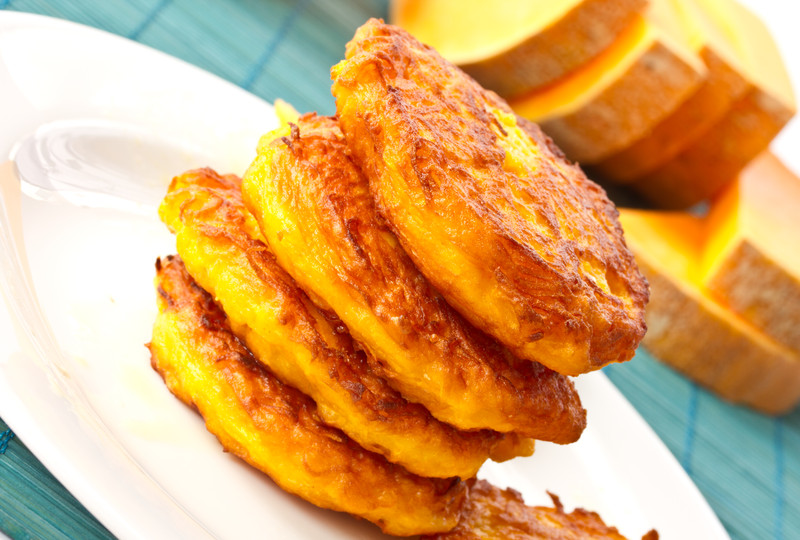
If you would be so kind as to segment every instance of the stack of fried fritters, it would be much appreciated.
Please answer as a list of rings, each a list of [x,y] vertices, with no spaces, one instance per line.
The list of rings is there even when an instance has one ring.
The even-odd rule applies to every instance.
[[[161,218],[176,235],[178,255],[158,261],[157,281],[160,308],[151,345],[153,364],[179,399],[195,404],[224,446],[271,476],[280,486],[316,504],[362,516],[397,536],[449,531],[457,524],[467,489],[461,479],[473,478],[485,459],[501,460],[532,454],[534,438],[565,444],[577,440],[585,426],[585,412],[569,377],[630,357],[644,332],[643,313],[648,289],[624,243],[613,204],[534,125],[515,117],[506,104],[403,31],[374,20],[363,25],[347,48],[346,59],[332,70],[338,117],[304,115],[264,136],[244,181],[203,168],[175,177],[160,208]]]

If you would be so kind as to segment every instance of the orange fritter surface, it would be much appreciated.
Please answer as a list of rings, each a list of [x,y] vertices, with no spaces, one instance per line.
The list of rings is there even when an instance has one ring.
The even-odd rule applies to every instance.
[[[159,310],[150,346],[153,366],[162,376],[170,390],[183,401],[196,407],[205,419],[207,427],[222,443],[223,447],[269,475],[283,488],[321,507],[344,511],[363,517],[379,525],[387,533],[402,535],[447,530],[456,523],[464,491],[463,484],[457,480],[429,479],[414,475],[377,454],[365,451],[342,432],[323,423],[312,400],[300,392],[281,383],[257,361],[231,331],[225,315],[208,294],[194,283],[179,258],[172,256],[157,262],[157,284]]]
[[[537,363],[518,359],[455,312],[419,272],[383,221],[377,217],[366,179],[348,156],[336,119],[309,114],[263,137],[258,155],[245,176],[243,186],[244,199],[259,224],[277,260],[314,299],[318,298],[337,313],[354,337],[373,353],[377,362],[372,366],[406,397],[424,405],[437,418],[463,429],[488,428],[561,443],[575,442],[585,426],[585,414],[571,380]]]
[[[224,177],[207,169],[188,172],[174,179],[160,208],[161,218],[176,235],[177,250],[191,276],[215,298],[227,315],[234,332],[278,378],[314,398],[323,421],[341,429],[365,448],[379,453],[417,474],[431,477],[473,477],[503,435],[490,431],[463,432],[434,419],[424,407],[407,401],[371,370],[365,352],[356,349],[341,321],[332,314],[318,309],[279,266],[266,246],[259,240],[257,227],[242,203],[239,179],[231,175]]]
[[[332,69],[333,87],[340,124],[354,159],[367,175],[379,211],[419,269],[455,308],[476,326],[495,336],[520,357],[538,361],[561,373],[575,375],[631,358],[645,331],[644,309],[648,296],[647,285],[624,241],[616,210],[603,191],[567,160],[538,127],[515,116],[504,102],[402,30],[373,19],[360,28],[346,49],[346,59]]]
[[[452,531],[424,537],[423,540],[595,540],[626,540],[615,528],[606,526],[598,514],[581,509],[576,509],[569,514],[565,512],[558,498],[551,494],[555,507],[535,507],[527,506],[519,493],[512,489],[502,490],[483,480],[470,480],[467,499],[459,523]],[[644,535],[643,540],[658,540],[658,535],[654,530]]]

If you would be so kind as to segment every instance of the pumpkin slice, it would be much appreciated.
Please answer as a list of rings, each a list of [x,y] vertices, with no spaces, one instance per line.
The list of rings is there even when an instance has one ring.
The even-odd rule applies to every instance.
[[[796,103],[789,78],[777,47],[768,29],[758,17],[733,0],[698,0],[697,4],[715,23],[735,50],[749,84],[747,89],[720,120],[700,135],[689,147],[651,173],[644,176],[634,184],[634,188],[654,203],[665,208],[684,208],[707,199],[717,193],[727,184],[753,159],[764,150],[796,111]]]
[[[646,314],[648,331],[642,343],[661,360],[729,401],[746,404],[765,413],[778,414],[789,410],[800,401],[800,355],[779,343],[716,300],[704,286],[702,280],[701,263],[705,240],[705,221],[687,213],[646,211],[622,209],[620,218],[627,240],[651,286],[651,297]]]
[[[710,215],[711,233],[705,255],[704,281],[709,290],[730,307],[764,332],[795,350],[800,352],[800,179],[784,166],[778,158],[767,151],[752,162],[712,205]]]
[[[643,16],[638,16],[603,53],[552,85],[511,100],[510,104],[517,113],[540,124],[570,158],[583,163],[596,163],[625,148],[643,136],[691,95],[706,76],[706,69],[701,59],[691,52],[686,34],[668,0],[654,0]]]
[[[597,164],[592,168],[605,178],[618,183],[629,183],[652,171],[680,153],[727,113],[735,102],[750,88],[750,84],[731,44],[717,25],[691,0],[668,0],[677,14],[688,38],[691,49],[703,60],[707,69],[707,76],[691,96],[643,137],[621,151]]]
[[[576,69],[605,50],[632,21],[636,14],[644,10],[648,0],[567,0],[555,2],[546,0],[509,0],[501,2],[487,2],[480,0],[393,0],[390,15],[391,22],[405,28],[421,41],[434,47],[446,58],[459,66],[485,86],[506,97],[518,95],[549,84]]]

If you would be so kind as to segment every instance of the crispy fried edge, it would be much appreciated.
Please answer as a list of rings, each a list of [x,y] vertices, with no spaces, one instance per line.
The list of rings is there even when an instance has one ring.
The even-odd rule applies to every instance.
[[[616,211],[602,190],[585,177],[579,167],[572,165],[538,127],[517,117],[498,96],[479,87],[473,80],[404,31],[373,19],[361,27],[347,47],[346,59],[332,69],[339,118],[353,154],[375,185],[379,208],[421,270],[466,318],[502,341],[518,355],[541,362],[562,373],[575,375],[631,358],[646,329],[643,314],[648,295],[646,283],[624,242]],[[578,231],[593,238],[578,250],[590,254],[577,260],[548,261],[546,256],[564,248],[564,244],[540,254],[526,236],[534,230],[508,224],[496,207],[484,208],[467,196],[458,222],[476,225],[450,239],[453,245],[464,239],[462,265],[495,268],[496,280],[485,283],[480,280],[453,282],[432,262],[427,268],[424,259],[432,254],[414,252],[424,248],[380,196],[380,180],[413,171],[411,182],[420,188],[413,195],[417,204],[433,201],[436,182],[425,162],[441,167],[441,141],[453,137],[453,147],[474,146],[476,165],[495,171],[490,176],[508,176],[506,165],[527,166],[496,141],[508,139],[512,146],[522,141],[544,156],[542,175],[554,174],[570,181],[555,188],[572,190],[579,195],[572,206],[597,218],[598,232]],[[435,121],[443,108],[463,120],[465,111],[476,122],[449,126],[450,134],[442,133]],[[535,197],[550,190],[522,184],[531,181],[527,176],[504,183],[505,190]],[[384,148],[378,139],[392,130],[392,148],[402,150],[401,163],[380,164]],[[500,291],[495,310],[516,313],[515,321],[499,321],[493,312],[483,309],[492,290]],[[421,93],[422,84],[409,80],[408,73],[415,73],[421,79],[438,81],[430,96]],[[557,222],[551,210],[536,219],[545,228]],[[472,165],[452,162],[443,178]],[[594,279],[599,271],[611,292],[603,290]],[[492,245],[478,254],[468,250],[469,245]],[[444,102],[440,110],[432,110],[427,98]],[[380,95],[370,102],[371,85],[381,87]],[[584,275],[584,262],[595,268],[592,275]],[[383,108],[391,108],[398,114],[389,119]],[[394,186],[394,197],[406,192],[399,186]],[[537,284],[549,284],[547,290],[536,290]],[[420,125],[433,132],[423,137]],[[452,97],[463,93],[462,101]],[[412,125],[410,117],[420,121]]]
[[[606,525],[597,513],[578,508],[566,514],[560,498],[549,492],[554,507],[530,506],[526,505],[520,493],[512,489],[501,490],[484,480],[472,479],[468,482],[467,499],[458,525],[450,531],[433,535],[422,536],[421,540],[469,540],[486,539],[509,540],[536,539],[559,540],[626,540],[616,528]],[[658,533],[651,529],[642,540],[658,540]]]
[[[585,413],[571,380],[540,365],[516,358],[457,314],[422,276],[387,227],[377,218],[365,178],[346,154],[346,147],[335,119],[310,114],[262,137],[257,157],[243,179],[244,202],[256,218],[278,261],[306,291],[338,313],[354,337],[375,355],[372,367],[409,399],[423,404],[439,419],[463,429],[489,428],[544,440],[566,443],[577,441],[586,423]]]
[[[464,492],[463,483],[453,480],[423,478],[387,461],[383,456],[366,451],[340,431],[323,423],[312,400],[300,392],[283,384],[254,358],[251,352],[233,335],[225,315],[209,295],[194,282],[177,255],[157,260],[156,290],[159,310],[149,346],[152,366],[163,378],[170,391],[200,412],[208,428],[226,449],[268,475],[285,490],[321,507],[351,513],[377,524],[388,534],[407,535],[446,530],[455,524]]]
[[[369,370],[364,353],[356,349],[341,322],[332,314],[320,311],[277,264],[267,246],[250,236],[238,179],[231,175],[223,177],[208,169],[190,171],[174,179],[160,209],[162,219],[176,232],[178,251],[192,276],[203,287],[211,290],[230,318],[234,333],[283,380],[314,398],[324,421],[341,429],[365,448],[379,453],[421,476],[472,478],[503,436],[493,431],[464,432],[436,420],[421,405],[410,403]],[[249,320],[253,313],[270,306],[270,295],[280,296],[278,313],[273,313],[276,324],[258,320]],[[218,271],[236,272],[235,283],[221,283]],[[198,260],[192,250],[204,252],[203,261]],[[246,310],[236,305],[246,301]],[[303,347],[300,353],[290,347]]]

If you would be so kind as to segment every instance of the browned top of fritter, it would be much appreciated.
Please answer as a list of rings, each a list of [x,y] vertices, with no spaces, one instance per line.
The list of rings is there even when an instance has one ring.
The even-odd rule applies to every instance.
[[[337,411],[328,421],[345,419],[347,426],[337,425],[367,448],[399,459],[404,451],[415,460],[402,462],[408,468],[428,466],[426,476],[454,476],[462,474],[446,474],[443,466],[431,471],[429,465],[434,459],[446,462],[448,470],[475,471],[502,438],[501,434],[487,430],[465,432],[438,421],[421,405],[409,402],[371,369],[366,353],[356,347],[342,322],[333,313],[319,309],[278,264],[267,246],[262,242],[254,221],[245,210],[241,195],[241,180],[233,175],[221,176],[208,168],[188,172],[174,178],[160,210],[162,217],[173,230],[177,230],[179,251],[194,278],[205,286],[194,270],[203,271],[223,262],[223,267],[238,266],[235,270],[242,276],[241,289],[233,291],[214,290],[215,297],[229,299],[220,301],[236,329],[238,324],[269,341],[286,355],[311,353],[309,364],[283,359],[279,362],[298,365],[291,375],[298,381],[307,381],[300,388],[310,394],[313,388],[320,409]],[[267,311],[278,310],[276,324],[261,326],[264,321],[240,319],[260,309],[252,304],[251,296],[266,298],[270,306],[260,306]],[[180,239],[186,231],[212,240],[217,253],[205,253],[205,248],[197,242],[190,244]],[[436,448],[431,453],[409,452],[409,448]],[[257,347],[251,347],[258,356]]]
[[[309,114],[300,118],[288,136],[274,140],[265,154],[271,162],[267,179],[248,173],[245,198],[269,202],[251,209],[265,228],[265,220],[258,213],[273,212],[266,218],[277,221],[275,227],[294,227],[307,244],[301,251],[293,243],[290,258],[308,257],[309,264],[333,266],[325,275],[334,276],[332,287],[344,287],[357,304],[363,302],[391,337],[393,344],[386,346],[384,334],[374,336],[354,325],[349,330],[379,357],[373,367],[434,412],[440,419],[466,428],[491,427],[540,439],[564,443],[576,441],[585,426],[585,414],[571,380],[537,363],[518,359],[459,315],[421,274],[376,211],[367,180],[349,156],[336,119]],[[325,298],[328,285],[310,283],[316,294]],[[380,357],[380,350],[389,355],[413,357],[409,362]],[[297,216],[290,224],[276,219],[277,214]],[[251,188],[262,190],[263,195],[250,197]],[[351,303],[331,307],[348,311]]]
[[[428,414],[420,407],[409,403],[371,372],[364,353],[355,348],[341,321],[332,313],[317,309],[294,281],[278,264],[269,249],[264,243],[248,234],[245,211],[241,195],[241,179],[234,175],[219,175],[208,168],[188,172],[175,178],[165,201],[167,205],[171,199],[181,200],[181,220],[193,224],[207,236],[220,239],[247,255],[247,260],[259,278],[279,299],[282,320],[292,341],[302,344],[327,364],[330,377],[349,392],[353,401],[359,403],[359,407],[370,411],[369,416],[386,416],[396,411],[398,419]],[[410,414],[410,409],[420,409],[417,414]]]
[[[527,506],[519,493],[512,489],[501,490],[484,480],[469,480],[467,500],[458,525],[452,531],[422,538],[429,540],[621,540],[626,540],[614,527],[607,526],[598,514],[578,508],[567,514],[558,498],[551,494],[555,507],[537,507]],[[652,530],[642,540],[658,540],[658,535]]]
[[[360,28],[347,47],[345,60],[332,69],[339,120],[354,157],[370,179],[378,208],[422,271],[436,283],[409,237],[408,226],[395,204],[398,192],[406,193],[413,205],[449,225],[441,233],[493,276],[497,286],[517,309],[522,339],[532,342],[562,333],[588,343],[587,370],[630,358],[645,332],[644,309],[648,296],[647,285],[625,244],[616,209],[601,188],[586,178],[580,168],[570,163],[539,127],[514,115],[506,103],[403,30],[372,19]],[[481,328],[493,325],[463,306],[445,283],[437,283],[445,297]],[[524,343],[506,343],[524,352]]]
[[[387,461],[384,457],[365,450],[339,430],[326,425],[319,416],[315,402],[297,390],[283,384],[261,364],[231,331],[226,315],[192,279],[177,256],[170,256],[157,261],[157,287],[160,312],[151,346],[153,367],[161,374],[172,391],[184,401],[197,407],[225,448],[270,475],[280,486],[320,506],[351,512],[376,522],[389,532],[406,535],[453,525],[463,498],[464,485],[456,480],[423,478]]]

